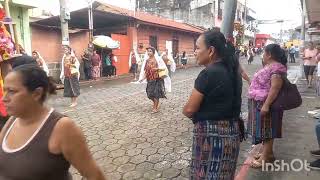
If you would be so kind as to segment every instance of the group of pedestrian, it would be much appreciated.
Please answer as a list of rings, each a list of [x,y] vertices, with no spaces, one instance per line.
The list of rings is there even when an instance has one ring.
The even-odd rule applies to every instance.
[[[290,63],[296,63],[296,58],[299,57],[299,47],[298,49],[295,45],[294,47],[294,44],[291,44],[289,48],[285,45],[283,46],[284,52],[285,50],[286,55],[289,60]]]
[[[202,34],[197,40],[195,55],[198,63],[205,66],[196,79],[192,92],[183,109],[183,114],[194,122],[192,152],[190,168],[190,179],[234,179],[240,147],[240,142],[245,139],[244,121],[240,117],[241,110],[242,76],[250,83],[248,105],[249,110],[248,125],[248,131],[252,137],[252,144],[263,144],[263,150],[261,154],[257,154],[251,164],[251,168],[261,168],[263,162],[274,162],[273,143],[275,138],[282,138],[282,119],[284,111],[271,108],[273,104],[285,83],[287,71],[287,57],[285,52],[278,44],[271,44],[265,47],[263,58],[263,67],[256,73],[251,81],[240,65],[236,51],[232,44],[228,42],[222,33],[216,30],[211,30]],[[0,179],[55,179],[68,180],[72,179],[69,169],[72,164],[86,179],[105,180],[103,173],[91,155],[83,134],[79,127],[68,117],[45,105],[48,95],[56,93],[55,85],[45,70],[42,59],[36,52],[35,57],[39,58],[36,65],[32,64],[18,66],[6,76],[4,88],[7,93],[3,96],[3,101],[8,113],[12,117],[7,122],[0,134],[0,162],[6,162],[0,164]],[[171,76],[170,71],[175,72],[175,63],[171,53],[165,52],[160,56],[154,47],[148,47],[142,65],[138,82],[147,81],[146,93],[149,99],[153,102],[152,113],[158,113],[160,109],[160,99],[167,97],[165,92],[171,92]],[[80,94],[79,79],[80,74],[79,70],[80,64],[73,50],[67,46],[63,52],[61,78],[65,85],[64,96],[71,97],[71,107],[77,106],[77,98]],[[91,60],[92,75],[94,79],[98,78],[102,64],[101,58],[95,50],[92,55],[82,56]],[[138,55],[134,50],[130,56],[130,62],[132,73],[137,74]],[[304,56],[305,62],[320,58],[311,49]],[[320,155],[319,150],[313,153]],[[320,126],[316,126],[319,133]]]
[[[103,76],[108,77],[112,77],[116,76],[116,69],[117,57],[111,52],[105,50],[101,50],[99,55],[98,50],[94,50],[93,49],[92,54],[89,49],[85,49],[84,54],[83,53],[82,58],[84,66],[85,79],[88,80],[92,80],[96,81],[97,80],[101,77]]]
[[[239,155],[240,143],[245,137],[244,127],[244,123],[240,116],[241,108],[241,97],[242,85],[241,78],[243,71],[239,63],[235,49],[230,43],[228,43],[222,33],[212,30],[201,35],[197,41],[197,48],[195,54],[199,64],[204,65],[205,69],[201,71],[195,82],[194,88],[183,110],[183,114],[191,119],[194,124],[193,136],[192,155],[190,170],[190,179],[234,179],[238,155]],[[282,125],[283,109],[273,109],[272,104],[274,103],[286,82],[287,66],[287,57],[283,49],[278,44],[271,44],[265,47],[263,55],[263,67],[254,76],[251,82],[247,76],[248,81],[250,85],[248,93],[249,98],[248,101],[249,114],[248,121],[248,131],[252,138],[252,144],[258,144],[262,143],[263,149],[262,153],[255,155],[255,159],[249,164],[253,168],[262,168],[263,163],[275,161],[273,146],[274,138],[282,138]]]

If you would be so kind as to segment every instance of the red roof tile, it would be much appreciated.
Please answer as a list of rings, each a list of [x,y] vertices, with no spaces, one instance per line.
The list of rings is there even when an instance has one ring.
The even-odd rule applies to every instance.
[[[168,19],[160,17],[147,13],[139,11],[138,11],[134,13],[134,11],[118,7],[108,4],[97,1],[102,6],[98,6],[97,10],[103,10],[111,13],[123,15],[131,17],[143,22],[152,24],[156,25],[165,26],[167,27],[179,29],[185,31],[199,33],[203,33],[205,30],[199,27],[197,27],[183,23],[178,22]]]

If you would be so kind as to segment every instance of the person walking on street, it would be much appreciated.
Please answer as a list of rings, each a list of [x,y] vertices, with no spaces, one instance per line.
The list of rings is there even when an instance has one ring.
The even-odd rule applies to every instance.
[[[176,52],[174,55],[174,60],[177,65],[181,64],[180,63],[180,59],[179,52]]]
[[[143,82],[146,78],[147,82],[146,92],[149,99],[152,100],[153,104],[152,113],[158,113],[160,109],[160,99],[162,98],[166,98],[166,87],[165,83],[164,78],[159,75],[161,71],[167,71],[167,68],[161,57],[160,58],[154,47],[150,47],[148,48],[147,49],[147,54],[144,61],[140,75],[139,82]]]
[[[136,75],[138,70],[138,64],[137,60],[138,56],[137,58],[135,51],[133,49],[130,54],[130,58],[129,62],[131,62],[130,65],[131,63],[130,71],[133,75],[134,77],[134,81],[138,80],[137,79]]]
[[[187,62],[188,60],[186,56],[186,52],[184,51],[183,51],[181,59],[181,63],[184,69],[186,69]]]
[[[91,60],[92,62],[92,76],[93,80],[96,80],[94,81],[98,80],[99,77],[100,79],[101,73],[101,65],[102,63],[101,58],[99,54],[98,55],[96,50],[94,50],[93,53]]]
[[[248,50],[248,64],[252,64],[252,63],[254,59],[254,54],[253,47],[250,46]]]
[[[117,76],[117,67],[116,69],[117,57],[112,53],[111,52],[110,56],[112,68],[111,71],[113,73],[111,73],[113,77],[116,76]]]
[[[234,179],[240,147],[240,131],[239,120],[241,105],[241,86],[242,86],[238,62],[235,57],[234,49],[231,43],[227,43],[223,33],[216,31],[207,31],[199,37],[197,41],[195,54],[199,64],[206,67],[198,76],[195,82],[194,88],[188,101],[184,107],[183,114],[192,120],[194,124],[193,136],[192,155],[190,167],[190,175],[189,179],[193,180],[200,179],[223,179],[232,180]]]
[[[64,81],[64,97],[70,97],[71,99],[71,103],[70,107],[73,107],[77,106],[77,98],[80,94],[80,87],[79,82],[80,74],[79,70],[80,64],[72,49],[68,46],[67,45],[64,49],[64,55],[62,59],[62,68],[60,78],[63,83]]]
[[[244,48],[244,55],[247,60],[248,57],[248,47],[246,45]]]
[[[165,51],[167,52],[164,52],[161,56],[163,60],[167,67],[168,71],[168,75],[171,79],[172,75],[172,72],[175,72],[176,68],[176,64],[173,59],[172,55],[170,54],[168,50]]]
[[[52,108],[46,106],[47,95],[56,94],[56,88],[54,82],[46,74],[42,69],[35,65],[21,65],[16,68],[6,76],[5,81],[4,88],[7,93],[3,96],[3,101],[11,118],[6,123],[0,134],[0,179],[13,180],[30,179],[53,180],[71,180],[72,176],[69,171],[71,165],[77,169],[83,177],[89,180],[105,180],[103,173],[94,160],[90,152],[83,133],[73,120],[63,115]]]
[[[46,63],[42,57],[41,56],[39,52],[37,51],[33,51],[32,54],[33,59],[36,61],[40,68],[42,68],[47,74],[49,77],[49,69]]]
[[[274,162],[273,143],[275,138],[282,138],[282,126],[283,110],[278,110],[270,109],[272,104],[278,95],[283,84],[283,76],[285,76],[287,72],[287,58],[283,49],[279,45],[275,44],[271,44],[266,46],[263,58],[264,63],[264,67],[255,74],[251,84],[249,88],[249,94],[248,109],[249,113],[248,118],[248,131],[252,138],[252,144],[258,144],[263,143],[263,149],[262,153],[255,156],[256,160],[252,161],[251,167],[256,168],[261,168],[263,163]]]
[[[313,42],[311,42],[310,41],[309,46],[304,52],[303,58],[304,62],[304,70],[308,85],[308,88],[311,88],[314,76],[314,72],[316,68],[317,64],[317,60],[316,58],[318,51],[314,46]]]
[[[110,53],[105,52],[103,57],[104,61],[103,66],[103,76],[110,77],[111,77],[112,73],[112,65],[111,67],[112,63],[111,65]]]
[[[295,63],[295,59],[296,49],[292,43],[291,46],[289,50],[290,61],[291,63]]]
[[[85,78],[86,80],[90,80],[92,78],[91,74],[92,70],[91,71],[92,67],[92,63],[90,57],[90,53],[88,49],[87,48],[84,52],[84,54],[82,56],[82,60],[84,64],[84,70]]]
[[[320,97],[320,44],[318,44],[317,49],[318,50],[316,58],[317,62],[317,70],[316,85],[316,92],[318,97]],[[319,117],[320,119],[320,115],[319,113]]]

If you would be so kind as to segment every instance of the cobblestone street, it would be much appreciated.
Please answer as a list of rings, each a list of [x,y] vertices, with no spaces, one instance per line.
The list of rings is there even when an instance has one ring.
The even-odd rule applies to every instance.
[[[161,101],[161,113],[155,114],[151,114],[151,101],[147,99],[145,92],[145,85],[129,84],[125,84],[108,88],[92,88],[82,94],[79,100],[79,106],[75,109],[66,109],[70,99],[65,99],[58,97],[53,103],[55,107],[74,119],[81,127],[85,133],[89,145],[94,157],[110,179],[155,179],[159,178],[168,179],[174,178],[183,179],[188,177],[188,161],[191,155],[190,153],[192,125],[191,121],[183,116],[181,112],[183,106],[193,86],[194,79],[202,68],[194,68],[176,73],[173,82],[173,92],[167,95],[167,99]]]
[[[107,81],[104,85],[82,88],[82,93],[79,99],[79,106],[74,109],[68,108],[69,103],[69,99],[63,99],[60,91],[58,96],[52,98],[50,102],[55,108],[71,117],[80,125],[86,136],[91,152],[109,179],[113,180],[122,179],[188,179],[188,171],[189,161],[191,157],[192,133],[193,123],[182,115],[182,108],[186,101],[193,87],[194,80],[202,68],[197,67],[184,70],[179,70],[174,74],[173,81],[173,92],[167,95],[167,99],[161,100],[161,112],[157,114],[151,114],[151,101],[147,99],[145,92],[145,85],[133,84],[126,80],[118,85],[110,86]],[[247,158],[251,147],[250,140],[241,143],[241,150],[238,163],[239,170]],[[254,64],[250,66],[245,65],[245,68],[251,76],[261,65],[260,59],[256,59]],[[244,82],[243,99],[243,111],[246,112],[247,107],[246,103],[247,83]],[[81,179],[78,173],[73,170],[74,178]],[[253,179],[257,179],[252,174]]]

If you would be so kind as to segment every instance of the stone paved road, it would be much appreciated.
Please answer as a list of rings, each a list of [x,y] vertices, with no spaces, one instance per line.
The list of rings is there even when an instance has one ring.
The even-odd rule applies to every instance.
[[[185,71],[181,71],[175,74],[173,88],[173,93],[168,94],[168,99],[161,101],[161,113],[153,115],[150,113],[151,107],[151,103],[147,98],[145,92],[145,85],[127,84],[119,85],[112,87],[91,88],[81,95],[79,101],[80,105],[75,109],[66,108],[69,102],[69,100],[58,97],[53,99],[50,103],[57,109],[65,113],[76,121],[81,127],[85,134],[94,157],[98,162],[109,179],[115,180],[120,179],[187,179],[188,167],[190,156],[190,147],[192,142],[191,135],[192,125],[189,119],[182,116],[181,111],[182,107],[191,91],[194,78],[201,68],[195,68]]]
[[[173,92],[166,96],[169,98],[161,101],[161,112],[157,114],[151,114],[151,103],[147,98],[145,92],[145,85],[140,85],[128,83],[129,79],[114,85],[109,85],[109,81],[102,85],[98,85],[91,88],[89,87],[84,88],[79,99],[79,106],[74,109],[67,108],[70,99],[64,99],[61,92],[49,102],[54,107],[58,110],[65,113],[77,122],[85,133],[91,151],[94,157],[102,168],[108,178],[112,180],[123,179],[188,179],[188,166],[191,155],[192,133],[193,124],[181,114],[182,108],[188,97],[193,87],[194,80],[202,68],[198,67],[185,70],[180,70],[175,73],[173,79]],[[239,169],[247,156],[251,146],[249,141],[241,143],[241,150],[238,163]],[[245,68],[251,76],[260,66],[261,61],[257,58],[252,66],[245,65]],[[78,173],[72,169],[75,179],[81,179]],[[243,111],[246,111],[246,101],[244,98],[243,105]],[[247,85],[245,82],[243,92],[247,92]]]
[[[68,108],[69,99],[61,98],[61,92],[49,102],[54,107],[58,110],[65,113],[76,121],[85,133],[87,140],[94,157],[98,162],[109,179],[115,180],[118,179],[187,179],[188,175],[188,167],[191,154],[190,150],[192,142],[192,122],[181,114],[182,108],[188,97],[193,87],[194,80],[202,68],[198,67],[185,70],[180,70],[174,74],[173,81],[173,92],[167,95],[167,99],[161,101],[161,112],[157,114],[151,114],[151,101],[148,100],[145,93],[145,85],[140,85],[127,83],[110,87],[108,85],[90,88],[86,88],[79,99],[79,106],[74,109]],[[76,179],[80,179],[77,172],[73,171]],[[248,144],[246,142],[243,149],[247,149]]]

